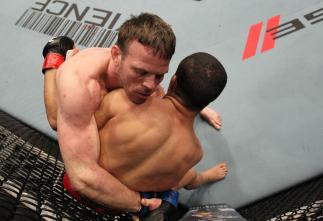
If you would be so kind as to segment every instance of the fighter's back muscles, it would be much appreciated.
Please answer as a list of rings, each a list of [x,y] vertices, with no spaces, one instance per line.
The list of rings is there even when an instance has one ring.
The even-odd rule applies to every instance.
[[[178,180],[187,168],[194,165],[197,160],[196,157],[201,154],[193,134],[186,128],[180,127],[176,119],[176,112],[170,102],[164,99],[152,97],[143,104],[139,105],[135,105],[129,101],[123,90],[114,90],[105,96],[98,111],[95,116],[100,128],[100,140],[101,144],[100,159],[100,165],[116,176],[120,180],[132,189],[139,191],[154,191],[165,190],[175,186],[171,184],[177,184]],[[186,140],[190,143],[196,143],[196,145],[185,145],[182,139]],[[177,133],[171,132],[174,125],[177,129]],[[188,152],[183,150],[189,148]],[[182,162],[178,166],[178,161]],[[174,173],[174,168],[178,169]],[[189,156],[193,153],[194,157]],[[176,159],[172,158],[177,155]]]
[[[129,189],[121,183],[114,177],[98,165],[98,160],[100,148],[97,125],[94,116],[94,112],[99,106],[102,90],[101,86],[95,76],[86,76],[76,72],[73,68],[69,69],[62,65],[57,74],[58,112],[57,120],[58,126],[58,135],[61,151],[69,178],[74,188],[82,194],[91,199],[110,207],[132,211],[137,211],[140,207],[140,199],[139,194]]]

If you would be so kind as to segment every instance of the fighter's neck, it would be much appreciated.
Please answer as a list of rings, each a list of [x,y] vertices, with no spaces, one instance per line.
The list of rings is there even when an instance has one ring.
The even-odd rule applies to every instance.
[[[121,88],[121,86],[119,76],[117,72],[115,71],[113,67],[110,67],[113,65],[109,65],[106,76],[104,80],[105,81],[106,89],[109,91],[119,88]]]
[[[121,88],[121,87],[120,83],[118,79],[112,79],[110,78],[106,80],[107,84],[106,82],[106,89],[109,91],[116,89]]]
[[[188,119],[186,120],[194,120],[195,116],[199,113],[197,111],[193,111],[189,109],[182,103],[180,99],[177,98],[172,95],[166,94],[164,97],[164,99],[168,99],[172,103],[176,110],[186,118]]]

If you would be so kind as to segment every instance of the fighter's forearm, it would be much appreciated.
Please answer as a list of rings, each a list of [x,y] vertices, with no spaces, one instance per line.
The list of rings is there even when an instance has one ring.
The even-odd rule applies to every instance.
[[[208,107],[205,107],[204,109],[200,111],[200,115],[202,118],[203,119],[207,121],[210,125],[214,127],[214,128],[219,130],[221,128],[222,122],[220,115],[215,111]]]
[[[48,69],[50,70],[46,70],[44,78],[44,100],[47,118],[50,125],[53,130],[57,130],[57,103],[56,99],[57,95],[56,88],[56,69]]]
[[[57,99],[56,86],[56,71],[64,61],[68,50],[73,48],[74,44],[73,40],[68,37],[64,36],[56,37],[48,41],[44,48],[42,53],[44,57],[44,63],[43,61],[42,71],[44,75],[44,98],[47,118],[52,129],[57,130],[57,104],[56,97]]]
[[[85,177],[83,172],[83,177],[79,181],[78,189],[79,193],[94,201],[107,207],[124,211],[134,212],[138,212],[141,208],[140,203],[140,197],[139,193],[131,190],[126,186],[105,170],[99,166],[90,170],[91,175]]]

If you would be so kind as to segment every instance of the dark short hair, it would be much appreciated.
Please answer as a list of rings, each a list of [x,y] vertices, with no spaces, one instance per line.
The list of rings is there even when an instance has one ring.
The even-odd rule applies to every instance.
[[[134,40],[138,40],[143,45],[151,47],[153,50],[155,55],[158,54],[161,58],[165,59],[170,60],[175,51],[176,42],[176,38],[174,33],[172,29],[169,24],[164,21],[158,16],[153,14],[147,13],[142,13],[137,16],[133,16],[129,19],[124,22],[119,29],[118,39],[116,43],[126,55],[129,44]]]
[[[207,53],[202,52],[198,52],[191,55],[182,60],[179,65],[175,74],[176,76],[176,88],[174,89],[174,93],[183,100],[184,104],[189,108],[193,110],[201,110],[218,97],[223,90],[226,84],[227,80],[227,75],[225,70],[221,63],[213,56]]]

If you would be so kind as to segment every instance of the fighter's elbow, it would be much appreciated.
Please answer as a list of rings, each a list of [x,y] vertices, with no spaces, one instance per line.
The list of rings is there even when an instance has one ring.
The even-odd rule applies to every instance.
[[[86,190],[88,190],[90,185],[89,186],[89,182],[86,178],[79,176],[74,176],[70,181],[74,190],[75,191],[81,194],[82,195],[86,195]]]

